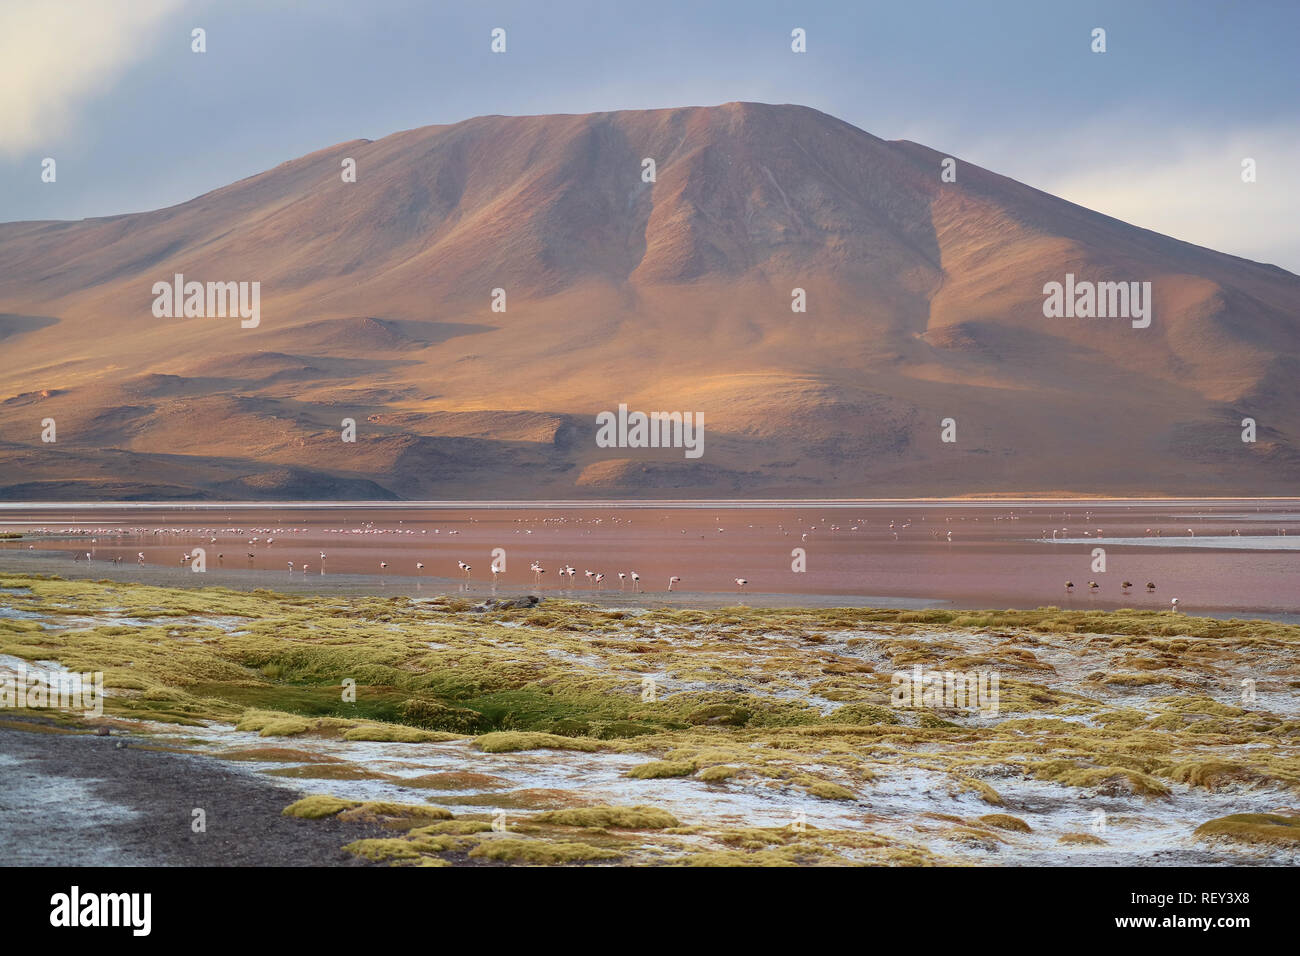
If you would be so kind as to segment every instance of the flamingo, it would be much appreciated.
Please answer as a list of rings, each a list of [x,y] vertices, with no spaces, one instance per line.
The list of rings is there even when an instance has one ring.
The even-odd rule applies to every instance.
[[[388,563],[385,561],[381,561],[380,563],[380,567],[381,569],[385,569],[388,567]]]
[[[417,571],[421,571],[424,569],[425,565],[421,562],[417,562],[416,567],[417,567]]]
[[[470,572],[472,569],[470,565],[462,561],[457,560],[458,566],[465,574],[467,582],[469,579]]]
[[[540,587],[540,578],[541,574],[545,573],[545,569],[541,567],[540,563],[535,561],[532,564],[530,568],[534,574],[535,585]],[[495,574],[498,570],[495,568],[493,570]]]
[[[681,578],[677,576],[671,576],[669,580],[668,589],[671,592],[673,589],[674,584],[679,583]]]
[[[143,552],[137,552],[137,562],[139,565],[143,565],[145,556]]]
[[[602,582],[605,576],[603,573],[596,573],[594,576],[594,582],[597,589],[599,589]]]
[[[1127,580],[1123,582],[1121,586],[1124,593],[1128,593],[1132,586],[1133,586],[1131,582]]]
[[[618,576],[620,581],[620,591],[624,590],[627,576],[625,572],[618,572]]]
[[[1099,589],[1099,584],[1094,581],[1090,581],[1088,586],[1090,590],[1094,591]]]
[[[1171,601],[1171,608],[1174,613],[1178,612],[1179,599],[1175,597]]]
[[[1149,592],[1153,592],[1156,590],[1156,586],[1153,581],[1146,584],[1146,590]]]
[[[292,574],[294,569],[294,562],[288,560],[287,564],[289,573]]]
[[[738,591],[742,591],[747,584],[747,579],[741,578],[736,578],[735,581],[738,587]]]
[[[1074,587],[1073,583],[1070,581],[1065,582],[1065,587],[1067,591],[1072,591]]]
[[[633,570],[630,575],[634,588],[637,592],[640,592],[640,584],[639,586],[640,577],[639,573]]]

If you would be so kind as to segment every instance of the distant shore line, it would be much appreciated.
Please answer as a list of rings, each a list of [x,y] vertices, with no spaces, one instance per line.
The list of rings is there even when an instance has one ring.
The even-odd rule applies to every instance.
[[[768,509],[810,507],[833,508],[865,508],[903,505],[922,507],[945,506],[1020,505],[1029,506],[1094,504],[1117,505],[1185,505],[1199,503],[1266,503],[1293,502],[1300,507],[1300,497],[1273,496],[1243,497],[1179,496],[1171,497],[1055,496],[1009,495],[896,498],[752,499],[639,499],[469,500],[383,500],[203,501],[177,500],[138,501],[0,501],[0,512],[46,510],[206,510],[239,509],[275,510],[284,509],[334,509],[353,508],[395,510],[409,509],[476,510],[620,508],[637,509]]]

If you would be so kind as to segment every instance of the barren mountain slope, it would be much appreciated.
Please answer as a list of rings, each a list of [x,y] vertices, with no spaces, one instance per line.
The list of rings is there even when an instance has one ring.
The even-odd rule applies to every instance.
[[[1294,494],[1300,474],[1300,277],[1136,228],[959,161],[955,184],[940,181],[942,154],[910,142],[887,142],[810,108],[731,103],[720,107],[532,117],[485,117],[327,148],[166,210],[94,220],[0,224],[0,495],[6,498],[287,497],[875,496],[1014,492]],[[625,402],[631,409],[702,412],[705,452],[597,448],[594,415]],[[1070,273],[1080,280],[1152,282],[1154,311],[1149,329],[1120,318],[1044,318],[1043,286]],[[155,318],[153,283],[186,280],[260,282],[260,325],[242,329],[238,318]],[[1241,442],[1241,418],[1258,420],[1258,442]],[[957,442],[940,442],[940,420],[957,420]],[[791,312],[792,288],[806,290],[807,312]],[[356,419],[357,442],[340,440],[342,419]],[[341,181],[342,159],[356,159],[357,182]],[[57,442],[40,441],[45,418],[56,420]],[[642,159],[655,159],[656,182],[642,182]],[[492,311],[493,289],[505,289],[506,310]]]

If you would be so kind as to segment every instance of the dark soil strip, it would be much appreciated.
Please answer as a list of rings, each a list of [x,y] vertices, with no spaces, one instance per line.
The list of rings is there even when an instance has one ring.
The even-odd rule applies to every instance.
[[[53,722],[0,711],[0,861],[15,866],[143,865],[148,866],[367,866],[367,862],[340,849],[354,839],[395,835],[379,826],[341,822],[333,819],[307,820],[283,816],[281,811],[300,796],[297,791],[274,785],[224,761],[202,756],[147,749],[149,741],[136,737],[57,732]],[[206,811],[206,832],[193,832],[194,809]]]

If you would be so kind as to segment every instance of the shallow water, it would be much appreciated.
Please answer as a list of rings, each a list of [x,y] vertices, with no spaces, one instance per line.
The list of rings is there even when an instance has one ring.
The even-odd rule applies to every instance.
[[[835,595],[887,605],[923,606],[936,600],[963,607],[1167,608],[1175,596],[1184,612],[1289,618],[1300,615],[1300,499],[1207,501],[916,501],[709,503],[384,504],[184,505],[8,505],[0,510],[0,528],[43,536],[0,543],[0,553],[33,548],[61,552],[72,564],[109,571],[136,565],[140,552],[148,566],[183,569],[184,555],[202,546],[211,572],[250,572],[261,585],[276,587],[292,581],[328,592],[341,575],[359,575],[407,590],[465,590],[484,597],[494,586],[585,598],[635,595],[630,573],[637,571],[646,596],[665,595],[671,575],[675,594],[717,597],[743,591],[752,594],[809,596],[809,603],[833,603]],[[1094,569],[1096,547],[1105,550],[1106,570]],[[493,554],[504,555],[504,571],[492,575]],[[577,569],[572,579],[558,574],[566,563]]]

